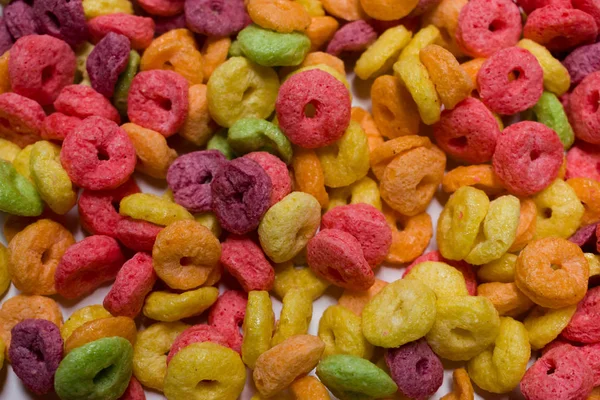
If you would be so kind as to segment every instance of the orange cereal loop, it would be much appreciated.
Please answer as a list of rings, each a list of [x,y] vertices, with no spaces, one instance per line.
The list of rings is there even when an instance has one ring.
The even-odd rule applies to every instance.
[[[302,68],[320,65],[325,65],[333,69],[343,76],[346,75],[344,63],[342,60],[337,57],[327,53],[318,51],[319,52],[308,53],[303,61],[300,65],[292,67],[282,67],[278,73],[282,81],[287,79],[293,72]]]
[[[294,381],[290,387],[293,400],[330,400],[331,398],[327,389],[318,379],[313,376],[305,376]]]
[[[386,167],[380,182],[380,191],[382,199],[393,209],[406,216],[415,216],[426,210],[443,178],[446,162],[446,154],[434,145],[430,148],[422,147],[415,148],[397,156]]]
[[[481,190],[490,195],[496,195],[505,191],[504,187],[495,174],[491,165],[484,164],[480,165],[460,166],[446,173],[442,181],[442,189],[447,193],[453,193],[461,187],[466,186],[471,186]]]
[[[533,307],[534,303],[520,291],[514,282],[508,283],[492,282],[490,283],[485,283],[478,286],[477,291],[478,295],[488,298],[492,303],[498,312],[500,316],[518,317]]]
[[[98,319],[90,321],[75,329],[65,342],[65,355],[74,349],[96,340],[107,337],[113,337],[118,336],[126,339],[134,346],[137,335],[137,331],[135,323],[133,319],[126,317],[118,316],[120,317],[111,317]]]
[[[283,33],[289,33],[295,31],[304,32],[311,22],[311,18],[305,8],[300,4],[290,0],[250,0],[247,9],[249,15],[252,21],[263,28]]]
[[[474,82],[471,78],[460,65],[452,53],[438,45],[432,44],[420,50],[419,56],[420,60],[425,66],[440,98],[445,108],[452,109],[461,101],[468,97],[474,89]]]
[[[563,156],[563,162],[558,172],[557,179],[565,180],[566,172],[567,163],[566,156]]]
[[[8,67],[9,63],[9,50],[0,57],[0,94],[12,91],[11,90],[9,71]]]
[[[469,376],[467,372],[464,368],[454,369],[453,376],[453,388],[452,392],[442,397],[441,400],[474,400],[474,392],[472,384]]]
[[[464,71],[468,74],[474,84],[474,89],[478,91],[477,82],[477,76],[482,65],[488,59],[484,58],[476,58],[465,62],[460,65]]]
[[[226,61],[231,44],[231,39],[228,37],[207,37],[201,50],[202,58],[202,68],[204,83],[206,83],[216,68]]]
[[[221,254],[221,247],[218,239],[205,227],[199,223],[192,220],[181,220],[170,224],[161,231],[158,235],[152,251],[153,263],[157,276],[173,289],[186,290],[197,288],[211,280],[216,274],[215,269],[219,269],[219,262]]]
[[[557,309],[577,304],[586,294],[589,276],[589,264],[580,247],[565,239],[554,237],[547,237],[530,242],[521,252],[517,258],[515,276],[515,283],[520,290],[535,303],[546,308]]]
[[[441,45],[457,57],[465,56],[460,50],[456,42],[455,35],[458,25],[458,20],[461,9],[468,3],[468,0],[442,0],[438,5],[422,17],[422,26],[426,27],[431,24],[435,26],[439,29],[441,38]]]
[[[305,32],[311,42],[311,47],[310,51],[314,52],[320,49],[323,45],[331,40],[339,27],[339,23],[336,19],[329,16],[319,16],[311,18],[311,22]]]
[[[177,152],[169,147],[165,137],[161,134],[157,132],[132,123],[126,123],[120,127],[126,132],[134,147],[137,157],[136,170],[151,177],[165,180],[168,168],[177,157]]]
[[[218,129],[218,125],[213,121],[209,112],[207,96],[207,86],[203,84],[190,86],[189,91],[189,103],[188,112],[185,121],[178,134],[197,146],[204,146],[212,136]]]
[[[294,172],[295,184],[295,190],[310,194],[318,200],[322,208],[326,208],[329,202],[329,197],[325,188],[323,171],[319,159],[314,150],[304,149],[295,146],[292,162],[292,168]]]
[[[338,301],[338,304],[350,310],[357,315],[361,316],[363,310],[367,303],[385,287],[389,283],[387,282],[376,278],[374,284],[366,291],[358,291],[347,289],[344,290]]]
[[[76,242],[73,236],[68,230],[58,223],[48,219],[42,219],[26,227],[9,242],[9,260],[8,269],[13,283],[18,290],[25,294],[46,295],[51,295],[56,293],[54,277],[57,266],[66,250]]]
[[[573,178],[566,181],[573,189],[577,196],[584,206],[585,211],[581,221],[582,226],[593,224],[600,221],[600,182],[598,181],[587,178]]]
[[[392,243],[385,261],[395,264],[409,263],[424,253],[433,235],[433,230],[431,217],[425,212],[412,217],[407,217],[399,214],[392,210],[388,207],[384,207],[384,213],[387,222],[392,231]]]
[[[587,400],[600,400],[600,387],[595,387],[597,388],[594,388],[587,398]]]
[[[383,144],[384,142],[383,138],[371,114],[367,111],[360,107],[353,107],[351,111],[351,118],[353,121],[358,122],[363,130],[367,136],[369,149],[372,154],[373,150]]]
[[[535,203],[532,199],[526,198],[528,199],[520,199],[520,214],[519,223],[515,240],[509,249],[509,252],[516,252],[522,250],[533,238],[535,234],[537,223],[537,207]]]
[[[363,10],[361,4],[361,0],[321,0],[323,6],[328,13],[338,18],[348,21],[353,21],[363,19],[367,19],[367,16]],[[396,0],[392,0],[390,1],[396,2]]]
[[[65,226],[66,220],[65,216],[56,214],[47,208],[40,216],[34,217],[28,217],[6,214],[3,229],[3,233],[7,243],[10,243],[14,236],[30,225],[41,219],[50,219]]]
[[[386,167],[395,157],[409,150],[420,147],[431,147],[431,141],[426,137],[414,135],[409,136],[404,136],[386,141],[371,152],[370,157],[371,169],[379,181],[382,178]]]
[[[12,328],[20,322],[26,319],[45,319],[55,324],[60,328],[62,325],[63,319],[61,311],[58,304],[52,299],[47,297],[35,295],[31,296],[25,295],[17,295],[6,300],[0,309],[0,337],[6,346],[6,354],[8,354],[8,348],[10,347],[11,333]]]
[[[372,85],[371,92],[373,115],[378,128],[383,136],[389,138],[394,138],[407,135],[414,135],[418,133],[421,119],[419,115],[417,106],[409,92],[397,77],[389,75],[384,75],[377,78]]]
[[[416,7],[420,0],[360,0],[360,3],[365,13],[371,17],[378,20],[389,21],[399,19],[406,16]]]

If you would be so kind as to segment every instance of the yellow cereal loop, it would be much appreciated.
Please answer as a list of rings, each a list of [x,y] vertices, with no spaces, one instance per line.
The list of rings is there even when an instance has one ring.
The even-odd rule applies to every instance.
[[[511,318],[505,317],[500,319],[500,329],[493,346],[487,349],[469,361],[467,366],[469,375],[476,385],[485,390],[492,393],[508,393],[517,387],[527,368],[531,353],[527,330],[522,323]]]
[[[523,321],[524,325],[528,332],[530,344],[533,350],[537,350],[541,349],[558,337],[562,330],[567,326],[576,310],[577,305],[571,306],[559,309],[546,309],[536,305]]]
[[[9,258],[9,253],[7,249],[4,245],[0,243],[0,297],[7,291],[11,284],[11,280],[8,268]],[[1,362],[0,367],[1,369]]]
[[[242,329],[243,329],[242,354],[242,360],[249,368],[253,369],[257,360],[260,355],[269,349],[274,327],[275,320],[272,308],[272,303],[268,291],[250,291],[248,294],[248,301]]]
[[[119,13],[133,14],[134,12],[132,3],[128,0],[83,0],[82,2],[85,16],[88,20],[98,16]]]
[[[159,225],[166,226],[174,222],[182,220],[193,220],[194,218],[186,209],[179,205],[156,195],[145,193],[137,193],[126,197],[121,200],[119,210],[120,214],[136,219],[144,220]]]
[[[444,297],[465,296],[469,295],[466,285],[464,277],[461,272],[447,264],[440,262],[424,262],[415,266],[404,278],[410,280],[417,280],[429,287],[436,295],[438,299]]]
[[[307,333],[313,313],[312,298],[302,289],[292,289],[286,293],[282,300],[283,304],[280,317],[274,334],[271,340],[271,347],[275,346],[281,343],[285,340],[293,336]]]
[[[451,195],[440,215],[438,220],[437,233],[437,242],[439,250],[443,257],[452,260],[462,260],[468,255],[476,242],[480,230],[480,226],[487,214],[490,202],[487,196],[483,191],[467,186],[458,189],[455,193]]]
[[[75,82],[82,85],[87,86],[91,86],[91,82],[88,74],[86,65],[88,56],[91,53],[95,46],[89,42],[85,42],[76,50],[76,73]]]
[[[7,161],[12,163],[18,154],[22,150],[19,146],[7,140],[0,138],[0,159]]]
[[[378,183],[366,175],[365,177],[350,185],[342,188],[334,188],[329,191],[329,203],[326,209],[328,211],[337,206],[362,203],[370,204],[379,210],[382,210],[382,203]]]
[[[33,180],[43,201],[48,205],[51,210],[60,215],[65,214],[72,209],[77,200],[77,193],[67,173],[63,168],[60,159],[60,147],[47,141],[38,141],[32,147],[30,159],[30,173]]]
[[[190,326],[181,322],[160,322],[153,324],[146,329],[138,333],[133,352],[133,374],[143,386],[162,392],[165,378],[167,371],[167,355],[173,343],[179,334]]]
[[[299,68],[295,70],[285,77],[283,80],[284,81],[293,75],[310,70],[317,69],[321,70],[328,73],[338,80],[343,83],[346,88],[350,91],[350,84],[347,79],[345,75],[341,73],[331,66],[326,64],[315,64],[317,65],[312,65]]]
[[[209,229],[215,237],[219,238],[222,232],[220,224],[216,215],[212,212],[207,212],[194,215],[194,220]]]
[[[431,25],[420,30],[402,51],[399,60],[395,63],[393,67],[395,75],[403,81],[416,103],[422,120],[427,125],[431,125],[438,121],[441,114],[440,105],[440,101],[434,85],[425,66],[421,62],[419,58],[419,51],[428,45],[436,42],[439,38],[440,32],[435,26]]]
[[[12,162],[15,169],[19,174],[26,178],[35,185],[32,176],[31,178],[30,160],[31,156],[31,152],[33,148],[33,144],[27,146],[20,151],[16,156]]]
[[[300,289],[304,291],[306,296],[314,300],[321,296],[330,285],[329,282],[316,276],[309,267],[301,268],[296,268],[292,262],[286,262],[276,266],[275,278],[273,288],[275,295],[281,299],[285,297],[287,293],[294,289]]]
[[[516,267],[517,255],[509,253],[506,253],[498,259],[483,265],[477,270],[477,276],[481,282],[494,282],[507,283],[514,282],[515,272]]]
[[[316,0],[294,0],[295,2],[300,4],[304,7],[311,17],[316,17],[323,16],[325,15],[325,11],[321,2],[322,1]]]
[[[325,180],[325,185],[333,188],[346,186],[351,184],[367,175],[370,167],[368,141],[366,135],[358,123],[351,121],[349,126],[343,136],[335,143],[331,145],[317,149],[316,151],[322,166]]]
[[[389,71],[397,60],[402,50],[410,41],[412,37],[412,32],[408,30],[402,25],[398,25],[387,30],[362,54],[356,63],[355,68],[355,72],[358,77],[364,80],[377,77]]]
[[[590,253],[584,253],[584,255],[587,260],[589,264],[590,270],[590,279],[594,276],[600,275],[600,256]]]
[[[8,92],[11,90],[10,81],[9,71],[8,67],[9,63],[10,52],[6,51],[0,58],[0,94]]]
[[[65,321],[60,330],[63,341],[66,341],[75,330],[88,322],[103,318],[107,318],[113,316],[101,305],[90,305],[77,310]]]
[[[217,288],[211,287],[204,287],[198,289],[181,293],[181,294],[159,291],[152,292],[146,299],[143,309],[143,314],[147,317],[154,320],[168,322],[172,322],[193,316],[199,315],[209,308],[217,300],[219,292]]]
[[[492,261],[499,258],[508,251],[515,239],[519,222],[520,212],[520,204],[519,199],[511,195],[506,195],[498,198],[490,202],[487,214],[483,222],[483,227],[482,232],[478,234],[474,246],[465,259],[468,263],[476,265],[481,265]]]
[[[164,383],[165,396],[170,400],[236,400],[244,388],[246,377],[246,369],[238,353],[230,349],[211,342],[204,342],[191,344],[178,352],[170,361]]]
[[[537,239],[554,236],[564,238],[568,238],[574,234],[579,227],[585,209],[572,187],[559,178],[548,187],[534,196],[533,199],[537,207],[537,226],[534,239]]]
[[[151,177],[165,180],[168,168],[177,157],[177,152],[169,147],[165,137],[161,134],[153,130],[147,129],[132,123],[126,123],[120,127],[126,132],[132,143],[135,149],[137,158],[136,170]]]
[[[327,308],[323,313],[319,322],[318,335],[325,344],[324,357],[336,354],[347,354],[356,356],[367,359],[371,357],[373,350],[373,346],[367,341],[362,332],[361,325],[361,318],[348,309],[339,305],[334,305]]]
[[[543,46],[529,39],[521,39],[516,46],[526,49],[534,55],[542,68],[543,72],[543,81],[545,89],[559,96],[565,93],[570,88],[570,76],[567,69],[562,64],[560,61],[553,57],[551,53]]]

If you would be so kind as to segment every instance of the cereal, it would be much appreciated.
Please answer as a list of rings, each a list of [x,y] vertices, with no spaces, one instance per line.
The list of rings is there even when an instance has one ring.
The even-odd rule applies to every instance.
[[[136,378],[133,375],[130,380],[129,384],[126,390],[120,398],[120,400],[145,400],[145,394],[144,390],[142,386]]]
[[[334,18],[330,16],[312,16],[310,24],[306,30],[305,33],[309,38],[311,42],[311,46],[310,51],[318,51],[325,43],[329,42],[339,27],[339,22]]]
[[[465,296],[469,295],[466,285],[465,280],[462,274],[458,269],[454,268],[447,264],[440,262],[430,261],[426,261],[417,264],[413,267],[407,269],[408,271],[403,278],[409,280],[417,280],[429,287],[435,294],[438,299],[446,297]]]
[[[283,33],[272,31],[262,28],[258,25],[252,24],[247,27],[240,32],[237,37],[243,54],[252,61],[260,65],[268,67],[281,66],[295,66],[300,64],[310,49],[311,43],[309,37],[300,32]]]
[[[398,280],[387,285],[367,303],[362,313],[362,323],[363,333],[368,341],[374,345],[388,348],[397,347],[423,337],[431,328],[436,318],[435,301],[435,293],[424,284],[416,280]],[[398,318],[386,318],[392,311]]]
[[[130,41],[132,49],[141,50],[148,48],[154,36],[155,24],[151,18],[121,13],[114,14],[106,15],[96,17],[88,21],[87,25],[93,42],[98,43],[104,37],[111,32],[126,36]]]
[[[577,304],[577,310],[566,327],[561,334],[565,339],[581,343],[598,343],[597,339],[600,332],[598,332],[594,323],[593,322],[596,316],[597,310],[597,300],[600,288],[591,288],[586,294],[580,303]]]
[[[90,399],[117,399],[124,393],[128,386],[132,371],[132,346],[126,339],[118,337],[110,337],[97,340],[72,351],[62,360],[56,372],[54,386],[56,392],[61,399],[68,400],[74,400],[84,396]]]
[[[222,251],[220,261],[228,272],[236,279],[247,293],[254,290],[270,290],[273,284],[275,274],[273,268],[267,260],[260,247],[253,241],[249,238],[240,236],[230,235],[222,244]]]
[[[11,332],[12,338],[8,352],[13,370],[27,388],[32,392],[38,395],[48,394],[54,388],[54,375],[63,356],[63,342],[58,327],[51,322],[43,319],[26,319],[15,326]]]
[[[324,311],[319,323],[319,327],[318,334],[325,344],[324,357],[335,354],[349,354],[364,358],[369,359],[372,354],[373,349],[371,344],[364,338],[361,328],[361,318],[348,309],[339,305],[329,307]]]
[[[175,203],[166,200],[156,195],[145,193],[135,193],[123,198],[120,202],[119,209],[119,213],[124,216],[130,217],[139,220],[147,221],[157,225],[166,226],[178,221],[188,220],[192,220],[193,216],[183,207]]]
[[[45,115],[43,110],[37,102],[12,92],[0,94],[0,118],[6,122],[0,129],[0,137],[14,143],[20,147],[24,147],[38,141],[40,136],[40,131]]]
[[[540,122],[552,129],[556,132],[565,149],[569,149],[572,145],[575,139],[573,130],[568,120],[564,109],[558,98],[552,92],[544,92],[537,103],[532,109],[538,122]]]
[[[566,240],[558,238],[545,238],[533,241],[521,252],[517,260],[515,279],[518,288],[537,304],[546,307],[555,309],[577,304],[585,296],[589,274],[589,265],[580,248],[576,245]]]
[[[189,87],[189,101],[188,114],[182,127],[179,132],[181,136],[193,143],[200,146],[206,144],[216,129],[216,125],[212,120],[208,108],[207,89],[206,85],[198,84]]]
[[[99,116],[113,121],[119,125],[121,120],[117,110],[112,105],[109,100],[95,90],[87,86],[81,85],[69,85],[62,89],[59,95],[53,104],[56,111],[64,114],[68,116],[73,116],[80,119],[84,119],[90,116]]]
[[[305,376],[294,381],[290,387],[290,389],[295,400],[330,400],[329,392],[325,386],[316,378],[312,376]]]
[[[111,317],[111,315],[102,305],[92,305],[83,307],[75,311],[60,328],[61,336],[65,342],[74,331],[88,322],[99,319]]]
[[[86,62],[86,68],[92,87],[101,94],[109,98],[113,95],[115,86],[120,75],[126,68],[128,63],[129,55],[131,49],[129,40],[126,36],[110,32],[96,45],[89,55]]]
[[[568,179],[581,177],[582,178],[588,178],[596,181],[600,181],[600,172],[596,168],[597,163],[600,162],[600,151],[598,147],[584,142],[577,142],[567,153],[566,159],[567,163],[566,172],[566,178]]]
[[[367,15],[375,19],[387,21],[399,19],[408,15],[416,8],[420,0],[411,0],[399,3],[391,1],[381,0],[371,1],[361,0],[360,5],[364,10]],[[327,11],[331,12],[326,6]]]
[[[250,291],[248,294],[248,300],[243,325],[243,338],[241,350],[242,359],[249,368],[254,369],[257,360],[260,355],[269,349],[275,320],[272,308],[272,303],[268,292],[264,291]]]
[[[502,184],[496,176],[491,165],[485,164],[479,165],[459,166],[446,173],[442,181],[442,189],[448,193],[453,193],[463,186],[471,186],[481,190],[490,195],[495,195],[503,192],[504,188]]]
[[[2,295],[9,289],[11,282],[11,277],[9,274],[9,263],[10,253],[4,245],[0,245],[0,295]],[[0,363],[0,369],[2,364]]]
[[[292,191],[292,179],[285,163],[277,157],[265,151],[259,151],[246,154],[245,157],[254,161],[260,165],[270,177],[272,185],[270,204],[272,206],[280,201]],[[290,145],[290,157],[289,162],[291,162],[292,154]]]
[[[43,210],[43,203],[35,187],[24,177],[17,172],[11,163],[0,159],[0,192],[0,210],[14,215],[29,216],[37,216],[41,214]]]
[[[405,396],[412,398],[425,398],[431,396],[442,385],[443,379],[443,367],[441,361],[433,352],[424,338],[420,340],[406,344],[398,348],[387,350],[385,357],[386,364],[390,370],[392,379],[398,386],[398,390]]]
[[[105,337],[122,337],[126,339],[133,345],[135,341],[137,333],[135,323],[131,318],[123,317],[110,317],[106,318],[101,318],[90,321],[75,329],[65,342],[65,354],[69,353],[73,350],[86,344]]]
[[[474,398],[474,392],[469,375],[464,368],[458,368],[453,371],[453,380],[454,384],[453,391],[446,395],[441,398],[441,400],[470,400]]]
[[[115,282],[110,290],[104,299],[103,304],[106,309],[116,316],[124,316],[134,318],[139,314],[142,308],[145,297],[152,289],[156,280],[156,275],[154,271],[150,255],[143,253],[138,253],[124,264],[116,276]]]
[[[221,129],[214,134],[208,141],[206,145],[207,150],[217,150],[220,152],[229,160],[233,159],[235,156],[232,150],[227,141],[226,136],[226,129]]]
[[[91,19],[95,17],[103,15],[107,15],[117,13],[122,13],[133,14],[133,8],[132,3],[128,0],[82,0],[85,15],[87,19]]]
[[[189,28],[194,32],[208,36],[223,37],[236,33],[246,26],[249,21],[249,17],[246,12],[243,0],[232,0],[234,1],[219,0],[212,2],[209,0],[193,0],[189,1],[185,1],[185,19]]]
[[[195,221],[183,220],[172,223],[161,231],[158,235],[152,251],[153,264],[157,276],[173,289],[186,290],[195,288],[205,283],[217,268],[221,253],[221,247],[217,238],[205,227]]]
[[[15,159],[17,155],[21,150],[19,146],[12,142],[8,140],[0,138],[0,159],[12,163]]]
[[[76,242],[70,232],[61,225],[49,219],[42,219],[30,225],[16,235],[10,242],[9,247],[10,255],[8,265],[8,272],[15,287],[25,294],[51,295],[56,293],[54,277],[59,262],[69,247]]]
[[[154,178],[164,179],[170,166],[177,157],[176,151],[170,148],[164,136],[159,133],[128,122],[120,127],[126,132],[134,147],[136,152],[137,160],[136,169],[140,172]]]
[[[242,338],[240,328],[244,319],[247,306],[247,295],[243,292],[232,290],[226,290],[219,298],[209,312],[208,321],[209,325],[214,327],[228,339],[228,346],[239,353],[241,352]]]
[[[312,302],[312,298],[306,295],[305,291],[301,289],[292,289],[286,293],[282,300],[283,305],[281,311],[279,320],[277,323],[275,331],[271,340],[271,348],[283,342],[287,339],[294,336],[308,333],[309,326],[312,316],[313,311]]]
[[[554,236],[562,238],[567,238],[574,234],[578,227],[585,210],[573,189],[562,180],[558,179],[532,199],[536,203],[537,213],[536,229],[534,237],[536,239]]]
[[[139,0],[138,2],[140,6],[147,12],[152,15],[163,16],[167,17],[176,15],[182,13],[184,10],[184,0]]]
[[[209,308],[217,299],[218,293],[218,289],[211,287],[205,287],[185,292],[180,294],[160,291],[155,291],[151,293],[146,297],[143,308],[143,314],[147,317],[157,321],[172,322],[177,321],[181,319],[199,315]]]
[[[597,199],[600,192],[600,181],[584,178],[572,178],[567,181],[568,185],[572,187],[580,201],[583,203],[585,211],[581,221],[582,226],[593,224],[600,221],[600,204]]]
[[[286,340],[274,347],[261,354],[257,359],[253,375],[254,382],[260,394],[266,397],[269,397],[286,388],[298,377],[307,373],[313,369],[317,364],[325,348],[325,344],[318,337],[309,335],[297,335]]]
[[[236,400],[243,390],[246,378],[246,373],[244,365],[238,354],[232,350],[214,343],[206,342],[192,344],[178,352],[168,365],[164,386],[165,396],[174,400],[182,400],[194,398],[212,400]]]
[[[330,284],[327,280],[317,277],[310,268],[304,268],[298,269],[294,267],[293,263],[289,262],[281,264],[277,267],[273,290],[276,295],[281,299],[291,290],[296,288],[301,290],[308,296],[315,300],[323,294]]]
[[[254,118],[245,118],[239,120],[230,127],[227,134],[227,141],[236,154],[241,155],[253,152],[265,151],[272,153],[280,158],[287,164],[290,164],[293,152],[291,143],[277,126],[267,121]]]
[[[394,382],[384,371],[369,361],[356,356],[340,354],[329,356],[318,364],[316,373],[319,378],[327,387],[330,391],[339,398],[382,398],[391,396],[399,389]]]
[[[127,115],[128,101],[129,91],[133,80],[138,71],[140,63],[140,56],[138,52],[132,49],[129,54],[129,61],[125,70],[121,74],[118,79],[115,86],[113,98],[113,102],[119,113],[123,116]]]
[[[594,104],[593,99],[599,89],[598,86],[600,82],[600,73],[595,72],[587,76],[573,91],[569,99],[569,105],[567,108],[567,113],[575,134],[576,138],[592,144],[600,144],[600,136],[597,129],[599,123]]]
[[[424,147],[431,148],[431,143],[429,139],[424,137],[413,135],[399,137],[386,141],[371,152],[370,159],[371,169],[378,180],[381,180],[388,164],[396,158],[396,156],[401,155],[414,148]]]
[[[38,22],[34,16],[33,7],[23,1],[14,1],[4,7],[3,12],[5,25],[13,39],[16,40],[23,36],[36,34],[39,29],[38,26]]]
[[[327,53],[337,56],[345,52],[357,52],[366,50],[377,38],[377,34],[373,28],[368,23],[363,20],[356,20],[345,25],[335,33],[327,47]]]
[[[366,176],[348,186],[339,188],[334,188],[330,189],[330,202],[327,207],[328,211],[336,207],[351,204],[357,204],[362,203],[370,205],[380,211],[382,210],[382,204],[378,184],[376,181],[367,176]]]
[[[500,316],[507,316],[515,318],[522,315],[534,306],[534,303],[524,294],[520,291],[514,282],[505,283],[497,282],[493,282],[489,283],[485,283],[478,286],[477,291],[478,295],[488,298],[494,305]]]
[[[226,347],[230,347],[228,340],[224,335],[220,333],[218,329],[212,326],[203,324],[195,325],[186,329],[178,335],[173,343],[170,347],[166,361],[167,365],[168,365],[173,357],[181,350],[194,343],[209,342],[221,345]]]
[[[559,96],[563,95],[569,88],[571,81],[570,73],[567,67],[563,66],[560,61],[553,57],[551,53],[543,46],[529,39],[521,39],[516,46],[526,49],[534,55],[542,68],[544,77],[543,76],[544,89]]]
[[[367,49],[360,57],[357,62],[355,68],[355,72],[360,78],[364,80],[377,77],[390,70],[400,54],[401,50],[408,44],[413,34],[402,25],[391,28],[387,30],[371,45]]]
[[[292,167],[295,179],[294,186],[297,191],[303,192],[311,195],[319,201],[321,207],[327,207],[329,200],[327,192],[325,191],[323,170],[320,162],[315,152],[311,150],[299,148],[295,148],[292,160]]]

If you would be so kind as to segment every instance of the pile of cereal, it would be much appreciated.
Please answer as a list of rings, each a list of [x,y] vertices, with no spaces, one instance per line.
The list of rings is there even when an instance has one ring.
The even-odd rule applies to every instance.
[[[5,358],[25,389],[38,397],[54,392],[62,400],[142,400],[148,391],[160,392],[169,400],[234,400],[240,398],[314,400],[426,399],[469,400],[519,392],[528,400],[600,400],[600,99],[600,0],[13,0],[4,2],[0,26],[0,208],[6,247],[0,244],[0,294],[15,286],[0,305],[0,366]],[[164,194],[143,193],[135,178],[163,187]],[[313,303],[322,296],[338,302],[313,316]],[[381,279],[383,269],[395,268],[401,278],[390,283]],[[445,367],[453,369],[453,385],[443,387]],[[444,206],[438,219],[431,219],[432,202]],[[102,304],[86,305],[109,285]],[[308,334],[312,318],[319,318],[318,334]],[[370,107],[353,107],[353,94]],[[436,250],[428,251],[436,223]]]

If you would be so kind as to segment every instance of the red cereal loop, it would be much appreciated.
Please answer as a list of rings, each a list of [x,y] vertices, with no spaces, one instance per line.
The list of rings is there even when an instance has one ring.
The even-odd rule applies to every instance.
[[[532,12],[536,9],[544,7],[550,5],[555,5],[564,8],[572,8],[572,0],[516,0],[517,5],[521,7],[526,14],[530,14]]]
[[[573,8],[580,10],[590,15],[594,18],[596,24],[600,29],[600,4],[595,0],[571,0]],[[564,2],[565,0],[561,0]],[[566,7],[569,8],[571,7]]]
[[[14,93],[9,92],[0,94],[0,137],[13,142],[22,147],[26,146],[40,140],[41,129],[45,116],[44,110],[38,103],[28,98]]]
[[[96,17],[88,21],[88,28],[93,42],[96,43],[109,33],[112,32],[126,36],[130,40],[132,49],[141,50],[147,48],[154,38],[155,24],[152,18],[144,17],[122,13],[115,13],[117,14],[104,15]]]
[[[68,248],[58,264],[55,275],[55,284],[57,293],[68,299],[75,299],[91,292],[102,284],[115,278],[125,259],[116,240],[110,237],[101,235],[96,235],[88,237]]]
[[[9,66],[9,73],[12,90],[16,93],[34,100],[43,105],[52,104],[62,89],[73,82],[75,74],[76,64],[75,54],[68,44],[61,40],[47,35],[31,35],[23,37],[16,41],[10,51]]]
[[[116,229],[116,238],[126,247],[134,251],[140,251],[151,252],[157,237],[163,227],[141,220],[136,220],[129,218],[123,218],[118,223]]]
[[[511,115],[525,110],[534,106],[543,93],[543,71],[537,59],[527,50],[516,47],[510,47],[496,52],[483,64],[477,76],[480,97],[484,104],[493,111],[505,115]],[[511,73],[516,77],[511,81]]]
[[[59,95],[53,104],[56,111],[67,115],[84,119],[90,116],[99,116],[113,121],[120,125],[121,120],[118,112],[109,100],[89,86],[79,85],[69,85],[62,89]]]
[[[119,214],[116,209],[123,198],[132,194],[139,193],[140,190],[134,179],[130,179],[116,189],[101,191],[83,190],[78,201],[78,209],[81,225],[88,232],[94,235],[104,235],[116,238],[116,229],[118,224],[124,217]]]
[[[272,288],[274,281],[274,269],[266,258],[260,246],[249,238],[242,236],[230,235],[221,245],[221,256],[220,260],[224,267],[233,277],[237,279],[243,289],[247,292],[254,290],[263,290],[267,291]]]
[[[551,5],[534,10],[528,17],[523,30],[523,34],[524,38],[532,40],[544,46],[551,51],[566,51],[583,44],[594,43],[598,30],[595,20],[592,16],[580,10],[560,7],[556,5]]]
[[[194,343],[209,342],[215,343],[227,347],[231,346],[226,336],[219,332],[219,330],[213,326],[202,324],[199,325],[195,325],[185,330],[180,334],[177,337],[171,346],[166,362],[168,364],[175,355],[182,349]]]
[[[118,400],[145,400],[146,398],[145,393],[143,387],[136,378],[132,376],[129,384],[126,390],[123,394]]]
[[[576,312],[572,317],[567,327],[563,330],[561,335],[566,339],[576,342],[585,343],[595,343],[600,342],[600,325],[597,323],[600,316],[600,287],[596,287],[589,289],[584,298],[578,303]]]
[[[135,318],[141,311],[146,296],[152,289],[157,278],[152,263],[152,258],[149,254],[140,252],[134,255],[134,257],[125,262],[117,274],[114,284],[104,299],[103,306],[114,316],[123,316],[131,318]]]
[[[152,70],[138,73],[133,80],[128,97],[128,116],[133,123],[158,132],[167,137],[171,136],[179,130],[185,121],[188,110],[188,81],[176,72],[164,70]]]
[[[229,347],[238,352],[241,352],[242,336],[240,332],[240,328],[243,322],[245,315],[247,303],[247,297],[245,293],[233,290],[227,290],[220,296],[210,310],[208,318],[208,323],[215,328],[226,337]]]
[[[567,108],[568,117],[577,138],[586,142],[594,144],[600,144],[600,114],[598,111],[598,104],[600,97],[600,71],[588,75],[573,91],[569,98],[569,104]]]
[[[471,0],[461,9],[456,32],[456,39],[461,51],[473,57],[489,57],[500,49],[515,45],[520,38],[522,29],[520,12],[517,6],[510,0]]]
[[[270,206],[272,206],[289,194],[292,190],[292,181],[288,170],[286,164],[277,157],[267,152],[260,151],[262,152],[252,152],[245,155],[244,157],[249,158],[259,164],[265,171],[270,178],[272,183],[272,188]]]
[[[461,102],[452,110],[444,110],[441,115],[440,121],[434,125],[433,131],[436,142],[440,148],[450,155],[460,160],[475,164],[485,163],[491,160],[495,150],[497,138],[501,133],[497,122],[490,110],[480,101],[474,98],[467,98]]]
[[[158,16],[162,16],[166,17],[178,15],[184,11],[184,0],[136,0],[140,7],[150,14]]]
[[[92,116],[83,120],[76,130],[65,138],[61,152],[61,162],[73,183],[86,189],[97,190],[113,189],[124,183],[133,173],[136,163],[135,149],[126,133],[114,122],[104,118]]]
[[[499,137],[493,159],[493,169],[497,176],[510,193],[520,196],[530,196],[544,189],[557,177],[563,161],[563,148],[558,136],[553,130],[538,122],[524,121],[512,125],[506,128]]]
[[[374,284],[375,279],[372,268],[365,259],[360,242],[353,235],[338,229],[326,229],[321,231],[307,243],[307,263],[314,273],[340,287],[353,290],[367,290]]]
[[[389,251],[392,241],[392,232],[386,221],[384,214],[372,205],[361,203],[335,207],[323,215],[321,223],[321,229],[337,229],[349,233],[357,239],[361,246],[365,259],[373,269],[383,262]]]
[[[276,109],[279,126],[292,143],[305,148],[319,148],[333,143],[343,135],[350,122],[351,116],[351,102],[349,92],[341,82],[328,73],[317,69],[314,69],[293,75],[281,85],[276,104]]]
[[[583,142],[577,142],[567,153],[566,159],[567,163],[565,179],[569,179],[579,177],[592,179],[600,182],[600,146],[596,146]]]
[[[52,140],[63,141],[67,135],[76,130],[81,122],[81,119],[77,117],[69,116],[59,112],[55,112],[46,117],[43,122],[41,128],[41,138],[47,140]]]

